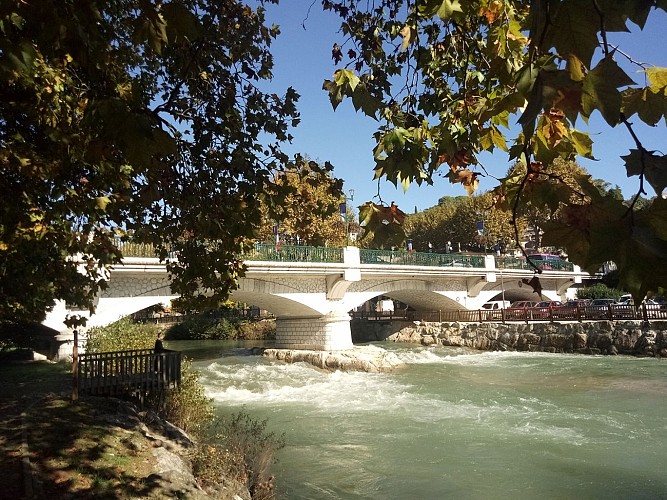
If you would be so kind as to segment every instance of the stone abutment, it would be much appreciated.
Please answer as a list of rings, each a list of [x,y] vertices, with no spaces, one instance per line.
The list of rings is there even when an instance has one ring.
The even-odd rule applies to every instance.
[[[638,321],[620,321],[616,322],[602,321],[582,323],[436,323],[354,320],[351,324],[352,338],[355,343],[384,340],[388,341],[414,343],[428,346],[435,345],[462,347],[478,350],[517,351],[533,351],[559,353],[605,354],[619,354],[645,356],[667,357],[667,321],[657,321],[649,323]]]

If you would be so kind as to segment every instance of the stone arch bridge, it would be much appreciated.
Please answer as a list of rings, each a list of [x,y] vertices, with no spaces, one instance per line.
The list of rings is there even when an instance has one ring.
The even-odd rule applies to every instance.
[[[383,296],[400,301],[417,310],[436,310],[477,309],[502,292],[516,289],[534,277],[535,271],[524,259],[483,255],[440,254],[397,251],[363,250],[356,247],[328,248],[259,245],[244,258],[248,270],[231,296],[233,300],[254,305],[272,312],[277,318],[276,347],[293,349],[342,350],[352,347],[349,312],[376,297]],[[96,313],[88,320],[88,326],[102,326],[157,303],[166,302],[174,298],[165,266],[154,257],[129,257],[110,271],[109,286],[98,299]],[[570,288],[589,275],[567,261],[546,266],[539,275],[543,299],[564,300]],[[43,323],[59,331],[64,330],[63,320],[70,310],[60,302]]]

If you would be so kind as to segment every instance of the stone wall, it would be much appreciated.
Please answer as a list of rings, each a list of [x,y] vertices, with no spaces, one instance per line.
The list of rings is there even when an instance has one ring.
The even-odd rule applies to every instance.
[[[375,322],[352,322],[352,337],[355,342],[381,340],[416,343],[423,345],[435,345],[465,347],[480,350],[497,350],[536,351],[560,353],[609,354],[623,354],[641,356],[654,356],[667,357],[667,321],[657,321],[649,323],[638,321],[622,321],[614,322],[604,321],[573,323],[424,323],[417,322],[411,323],[393,321]]]

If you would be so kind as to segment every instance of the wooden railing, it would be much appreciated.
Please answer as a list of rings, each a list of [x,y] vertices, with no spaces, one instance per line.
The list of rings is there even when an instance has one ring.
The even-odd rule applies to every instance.
[[[437,322],[509,322],[523,321],[527,322],[580,321],[599,321],[640,320],[644,321],[657,320],[667,320],[667,306],[656,304],[644,304],[639,307],[612,304],[608,306],[588,306],[572,307],[566,306],[496,309],[464,310],[418,311],[400,309],[395,311],[355,311],[351,313],[353,319]]]
[[[176,387],[180,385],[181,375],[181,353],[177,351],[166,350],[162,352],[156,352],[150,348],[143,350],[136,350],[81,354],[78,358],[78,371],[77,382],[79,393],[111,396],[138,392],[143,395],[150,391]]]

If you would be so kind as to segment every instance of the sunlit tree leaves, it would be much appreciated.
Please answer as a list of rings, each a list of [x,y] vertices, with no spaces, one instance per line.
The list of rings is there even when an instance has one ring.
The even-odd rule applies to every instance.
[[[507,176],[494,192],[500,204],[517,214],[521,205],[543,207],[565,214],[563,208],[577,191],[587,209],[576,207],[573,212],[610,215],[611,219],[600,216],[582,217],[591,222],[583,242],[575,238],[545,237],[566,246],[567,252],[588,268],[610,260],[628,267],[622,274],[628,279],[620,284],[634,294],[660,286],[658,279],[641,273],[639,265],[626,258],[622,248],[634,246],[638,221],[633,215],[647,182],[660,197],[665,185],[667,167],[658,153],[647,150],[627,117],[634,116],[650,125],[657,125],[667,114],[667,70],[642,64],[637,67],[646,73],[649,85],[641,88],[627,75],[625,67],[645,58],[641,55],[620,53],[609,42],[608,33],[642,28],[656,9],[667,10],[667,4],[660,0],[630,0],[619,2],[516,0],[474,0],[467,2],[429,0],[415,4],[402,0],[384,0],[382,7],[360,2],[326,0],[322,5],[340,15],[347,44],[353,44],[352,58],[340,62],[352,67],[370,95],[382,104],[367,114],[378,120],[375,177],[384,177],[395,184],[432,183],[435,175],[442,172],[452,183],[460,183],[471,194],[484,184],[493,169],[506,170],[508,162],[521,161],[525,174]],[[576,120],[585,122],[598,111],[610,127],[622,124],[627,129],[630,154],[625,157],[628,176],[639,177],[636,201],[619,205],[610,212],[606,199],[582,194],[589,188],[585,176],[574,186],[543,175],[555,161],[595,157],[593,140],[585,130],[574,129]],[[507,149],[507,162],[482,166],[478,159],[481,152]],[[522,130],[518,137],[498,127],[516,122]],[[665,267],[658,251],[645,254],[654,266]],[[345,99],[346,95],[335,83],[326,90]],[[610,247],[608,234],[625,239]],[[646,212],[646,218],[656,217],[658,213]],[[553,228],[559,236],[566,228]],[[638,276],[645,280],[640,286]]]
[[[362,230],[361,243],[366,247],[383,249],[400,248],[404,245],[406,237],[405,230],[403,226],[406,215],[393,201],[390,206],[367,202],[359,207],[359,224]]]
[[[321,164],[298,155],[294,160],[290,162],[285,170],[276,174],[261,196],[262,222],[257,235],[257,241],[268,242],[275,241],[275,228],[277,227],[279,238],[289,238],[288,243],[321,246],[343,246],[345,239],[345,222],[340,215],[340,205],[346,201],[342,193],[342,180],[333,177],[333,166],[327,162]]]

